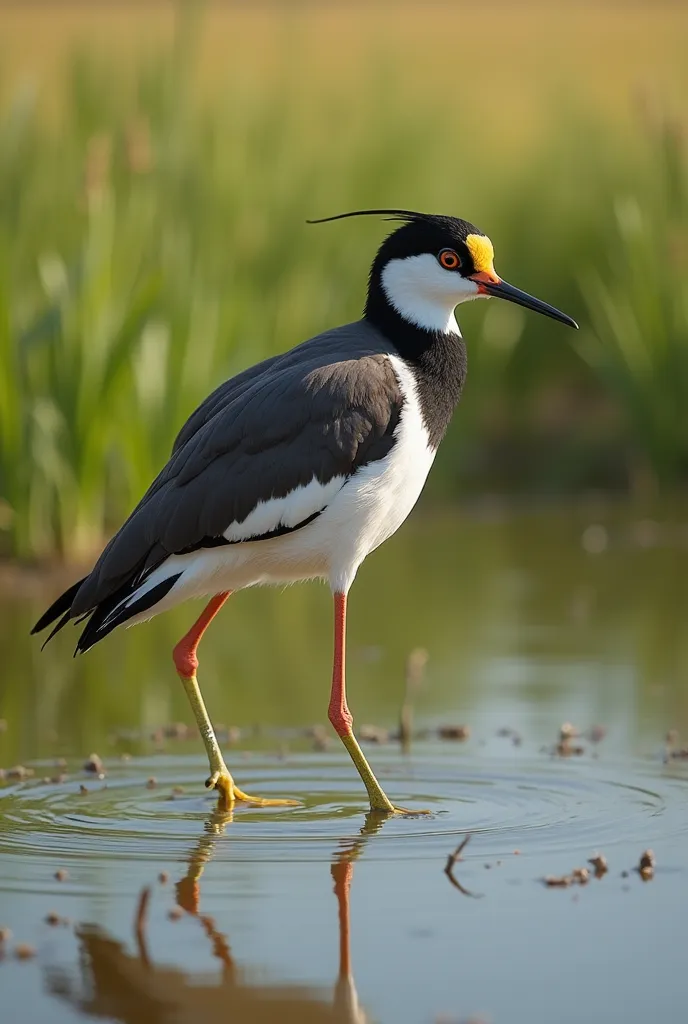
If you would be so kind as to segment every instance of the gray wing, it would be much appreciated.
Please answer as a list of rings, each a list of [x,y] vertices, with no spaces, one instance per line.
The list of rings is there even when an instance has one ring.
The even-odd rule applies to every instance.
[[[315,478],[324,484],[336,476],[350,477],[360,466],[384,457],[391,449],[403,401],[397,378],[383,344],[362,325],[354,332],[333,331],[254,369],[260,372],[234,378],[215,391],[195,413],[179,435],[171,458],[120,531],[116,534],[76,594],[71,609],[71,617],[85,613],[115,593],[121,586],[162,563],[169,556],[216,543],[231,523],[242,523],[260,501],[282,497]]]
[[[276,356],[267,359],[243,371],[219,385],[198,407],[191,415],[179,432],[173,444],[172,455],[181,447],[222,408],[258,378],[268,373],[273,365],[279,360],[281,356]]]

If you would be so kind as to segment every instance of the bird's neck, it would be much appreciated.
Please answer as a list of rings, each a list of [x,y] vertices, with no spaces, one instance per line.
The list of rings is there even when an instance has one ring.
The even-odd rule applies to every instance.
[[[414,373],[430,445],[436,448],[444,435],[460,397],[467,371],[467,357],[466,348],[452,311],[435,326],[422,326],[395,304],[391,302],[379,277],[371,276],[364,314],[365,319],[381,332],[394,347],[401,358],[410,365]]]

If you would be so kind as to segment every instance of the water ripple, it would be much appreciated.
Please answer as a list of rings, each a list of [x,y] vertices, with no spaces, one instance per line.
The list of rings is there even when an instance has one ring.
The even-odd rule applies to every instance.
[[[21,889],[36,873],[27,869],[28,861],[52,867],[78,861],[184,861],[199,833],[199,822],[204,822],[216,861],[303,861],[328,859],[337,845],[358,834],[364,821],[364,799],[354,784],[350,763],[338,756],[306,755],[285,761],[256,757],[241,764],[240,783],[263,796],[291,795],[304,801],[298,808],[256,808],[239,805],[230,820],[213,815],[214,797],[202,789],[203,763],[199,758],[173,757],[135,760],[115,767],[103,782],[71,777],[59,782],[29,781],[0,790],[0,853],[5,867],[0,887]],[[376,763],[387,790],[404,807],[431,810],[430,816],[391,818],[366,847],[366,857],[422,860],[435,857],[466,831],[480,837],[481,856],[499,856],[520,848],[525,856],[530,852],[583,851],[629,841],[650,845],[658,839],[688,831],[683,808],[688,779],[651,761],[559,761],[523,756],[508,761],[428,749],[406,761],[393,751],[376,751]],[[147,781],[154,773],[157,783],[149,788]],[[83,780],[88,792],[79,791]]]

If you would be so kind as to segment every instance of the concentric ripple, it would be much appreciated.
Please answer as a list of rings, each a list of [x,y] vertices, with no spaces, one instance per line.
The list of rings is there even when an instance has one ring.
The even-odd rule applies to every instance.
[[[366,857],[427,859],[451,845],[451,837],[471,833],[480,839],[481,855],[499,855],[520,847],[523,852],[577,851],[631,841],[646,844],[688,829],[682,812],[688,779],[669,775],[661,764],[649,762],[562,762],[522,757],[507,761],[453,754],[435,746],[405,761],[394,751],[378,751],[375,760],[387,792],[405,808],[431,811],[429,815],[366,821],[363,795],[354,785],[350,763],[340,756],[306,755],[285,761],[256,757],[240,763],[237,773],[242,787],[261,796],[291,795],[304,802],[297,808],[257,808],[239,804],[231,817],[214,812],[215,797],[203,789],[204,765],[202,759],[177,757],[135,760],[115,767],[102,782],[75,775],[57,783],[29,781],[0,790],[0,849],[5,869],[0,885],[16,888],[27,882],[27,860],[51,865],[80,861],[185,861],[206,844],[218,861],[296,861],[329,859],[339,844],[366,844]]]

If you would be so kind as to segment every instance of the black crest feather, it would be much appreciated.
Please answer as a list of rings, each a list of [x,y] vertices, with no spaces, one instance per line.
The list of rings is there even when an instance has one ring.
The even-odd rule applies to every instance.
[[[348,212],[322,218],[314,219],[307,219],[306,223],[311,224],[316,224],[334,221],[359,216],[381,216],[390,221],[394,220],[408,222],[429,219],[430,215],[411,211],[394,209],[376,209],[374,210],[361,210]]]

